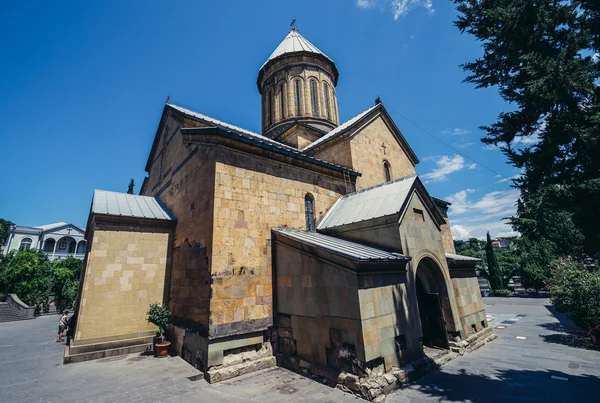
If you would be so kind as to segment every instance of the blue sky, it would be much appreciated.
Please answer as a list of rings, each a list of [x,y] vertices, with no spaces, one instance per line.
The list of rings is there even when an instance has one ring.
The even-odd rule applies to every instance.
[[[511,229],[499,219],[513,213],[517,194],[507,179],[518,174],[501,153],[482,144],[479,126],[492,123],[500,112],[509,108],[494,89],[480,90],[461,82],[467,74],[458,66],[483,54],[479,44],[453,27],[456,11],[450,1],[433,0],[223,1],[215,2],[181,1],[79,2],[70,0],[13,2],[5,3],[0,18],[0,89],[2,177],[0,189],[0,217],[31,226],[63,221],[85,226],[94,188],[125,192],[130,177],[140,186],[145,175],[144,168],[167,94],[174,103],[260,133],[260,97],[256,87],[257,70],[288,32],[291,18],[296,18],[299,32],[334,60],[340,72],[337,94],[341,121],[347,120],[372,105],[378,95],[422,162],[416,168],[432,195],[454,202],[449,214],[455,237],[484,236],[487,229],[493,237],[511,234]],[[496,172],[486,169],[431,136],[435,136]]]

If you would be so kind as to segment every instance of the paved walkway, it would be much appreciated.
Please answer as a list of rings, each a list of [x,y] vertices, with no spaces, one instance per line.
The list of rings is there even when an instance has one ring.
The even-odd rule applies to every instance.
[[[62,366],[63,345],[54,341],[58,317],[42,317],[34,320],[0,324],[0,402],[144,402],[153,401],[176,402],[360,402],[360,400],[281,368],[264,371],[214,385],[187,379],[200,373],[176,356],[163,359],[133,355]],[[490,325],[506,327],[495,331],[499,338],[476,352],[454,360],[439,371],[426,376],[413,385],[388,397],[388,402],[548,402],[594,401],[600,387],[600,352],[586,349],[586,339],[574,333],[569,321],[563,321],[566,328],[546,306],[548,300],[486,299]],[[570,379],[566,381],[550,379],[551,375]]]

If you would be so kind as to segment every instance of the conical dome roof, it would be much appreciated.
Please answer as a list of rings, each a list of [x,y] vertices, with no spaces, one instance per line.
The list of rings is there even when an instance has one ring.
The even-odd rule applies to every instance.
[[[305,38],[294,28],[293,28],[266,61],[260,69],[264,68],[267,63],[285,54],[299,52],[308,52],[318,54],[325,57],[333,63],[333,60],[330,58]]]

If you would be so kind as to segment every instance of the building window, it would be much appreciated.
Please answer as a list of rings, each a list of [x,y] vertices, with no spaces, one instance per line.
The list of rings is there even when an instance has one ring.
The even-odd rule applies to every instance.
[[[329,97],[329,86],[326,84],[324,84],[324,96],[326,111],[327,117],[330,121],[331,119],[331,113]]]
[[[31,248],[32,243],[32,239],[30,238],[23,238],[20,243],[19,250],[19,251],[28,250]]]
[[[306,226],[306,230],[310,232],[314,232],[315,230],[314,204],[314,199],[311,194],[306,194],[305,199],[305,208]]]
[[[316,81],[312,80],[311,83],[311,94],[313,110],[313,116],[317,116],[319,115],[318,104],[318,98],[316,86]]]
[[[301,81],[297,80],[295,82],[295,88],[296,108],[296,115],[299,116],[301,115],[301,105],[300,86],[300,82]]]
[[[383,167],[384,165],[384,170],[385,178],[386,182],[392,181],[391,180],[391,175],[390,166],[389,162],[385,161],[384,160]]]
[[[268,120],[267,124],[270,125],[272,124],[273,120],[273,110],[272,105],[273,97],[271,92],[269,92],[268,97],[267,107],[268,109]]]
[[[284,86],[282,85],[280,85],[280,107],[281,119],[285,119],[285,103],[284,90]]]
[[[423,210],[417,209],[413,209],[414,215],[415,213],[416,221],[420,222],[424,222],[425,221],[424,216]]]

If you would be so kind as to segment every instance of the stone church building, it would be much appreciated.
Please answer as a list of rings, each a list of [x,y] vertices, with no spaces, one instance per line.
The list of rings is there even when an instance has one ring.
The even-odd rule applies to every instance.
[[[422,357],[424,349],[448,349],[486,330],[487,322],[475,271],[476,259],[456,255],[447,217],[448,203],[431,196],[415,172],[418,158],[380,100],[351,119],[340,124],[336,91],[339,73],[334,62],[293,28],[260,69],[256,83],[262,98],[262,134],[255,133],[166,101],[146,166],[148,175],[138,196],[95,190],[87,227],[88,251],[78,299],[78,321],[74,341],[64,354],[67,363],[138,351],[150,343],[154,327],[145,321],[149,303],[164,301],[172,312],[170,334],[173,352],[205,372],[208,380],[216,381],[281,362],[306,362],[314,373],[347,371],[361,376],[377,366],[389,371]]]

